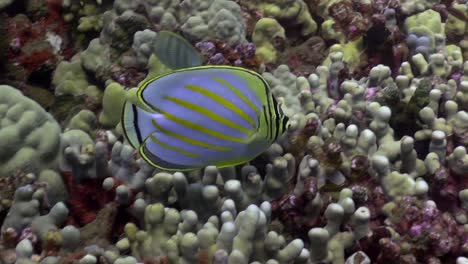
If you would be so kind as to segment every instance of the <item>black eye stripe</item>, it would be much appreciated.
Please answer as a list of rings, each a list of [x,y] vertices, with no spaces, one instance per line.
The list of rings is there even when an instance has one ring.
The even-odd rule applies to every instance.
[[[282,132],[285,132],[288,128],[290,125],[288,125],[289,118],[285,116],[284,116],[282,124]]]
[[[269,117],[268,119],[266,108],[267,107],[263,106],[263,111],[266,124],[268,128],[267,131],[267,136],[266,134],[267,139],[270,139],[270,126],[271,128]]]

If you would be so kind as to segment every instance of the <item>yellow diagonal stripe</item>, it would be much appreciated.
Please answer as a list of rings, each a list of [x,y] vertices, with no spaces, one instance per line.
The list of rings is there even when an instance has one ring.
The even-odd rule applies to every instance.
[[[162,110],[154,106],[152,106],[153,109],[158,112],[162,114],[168,119],[176,123],[187,127],[202,133],[221,139],[240,143],[245,143],[245,140],[241,138],[232,137],[209,129],[201,125],[196,124],[178,117]]]
[[[164,148],[172,150],[180,153],[186,156],[193,157],[197,158],[200,157],[200,154],[192,153],[179,148],[173,146],[162,142],[152,135],[150,135],[151,140],[155,143],[163,147]]]
[[[241,100],[247,104],[255,113],[259,114],[259,111],[257,107],[249,100],[237,89],[232,85],[225,80],[221,78],[217,77],[214,77],[213,80],[225,86],[238,96]]]
[[[213,120],[220,123],[242,132],[246,134],[247,135],[248,135],[252,132],[250,130],[237,124],[214,113],[210,110],[202,107],[198,105],[182,100],[181,99],[169,96],[166,96],[163,98],[179,105],[204,115]]]
[[[188,89],[202,94],[215,101],[219,103],[227,108],[240,116],[248,122],[252,127],[253,128],[255,128],[255,122],[246,113],[242,111],[232,103],[224,98],[215,93],[208,90],[199,86],[187,84],[183,86]]]
[[[151,119],[152,123],[154,127],[165,134],[183,141],[193,145],[200,146],[209,149],[220,151],[229,151],[233,149],[231,148],[221,147],[208,144],[204,142],[192,139],[174,132],[168,130],[159,125],[154,119]]]

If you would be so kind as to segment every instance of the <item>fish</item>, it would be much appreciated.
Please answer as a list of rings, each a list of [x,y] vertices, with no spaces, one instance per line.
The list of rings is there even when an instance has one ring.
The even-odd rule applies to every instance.
[[[136,93],[136,103],[128,100],[124,103],[121,118],[121,122],[125,138],[138,152],[147,163],[162,170],[173,171],[186,171],[200,169],[210,165],[220,168],[247,163],[262,153],[288,129],[288,118],[283,112],[265,79],[259,73],[245,68],[225,65],[206,65],[178,69],[147,80],[141,84]]]
[[[159,31],[151,50],[163,65],[172,70],[161,72],[159,76],[146,79],[138,88],[133,98],[125,101],[122,111],[121,122],[126,141],[135,148],[146,162],[159,169],[170,171],[190,171],[213,165],[219,168],[246,163],[265,151],[289,126],[287,117],[274,97],[266,80],[257,72],[239,67],[224,65],[210,65],[202,66],[202,59],[197,50],[182,36],[170,31]]]

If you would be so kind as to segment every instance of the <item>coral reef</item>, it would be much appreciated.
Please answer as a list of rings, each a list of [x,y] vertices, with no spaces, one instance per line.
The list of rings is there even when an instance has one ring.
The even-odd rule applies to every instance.
[[[0,1],[0,32],[5,35],[0,44],[0,263],[251,263],[348,263],[468,263],[468,44],[467,7],[465,1],[321,0],[267,0],[245,1],[219,0],[143,0],[23,1]],[[180,35],[200,53],[197,64],[238,66],[260,72],[289,120],[287,131],[263,153],[249,163],[223,168],[212,166],[188,172],[169,172],[154,168],[142,159],[122,136],[121,113],[124,101],[136,99],[135,88],[144,81],[179,67],[167,62],[158,42],[162,30],[168,30]]]

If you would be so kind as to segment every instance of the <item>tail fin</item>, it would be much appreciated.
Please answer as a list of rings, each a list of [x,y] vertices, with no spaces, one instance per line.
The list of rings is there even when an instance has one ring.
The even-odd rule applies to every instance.
[[[138,150],[143,141],[142,137],[138,123],[138,116],[139,116],[137,107],[133,104],[126,100],[123,107],[122,120],[121,120],[124,133],[125,137],[132,147]]]

